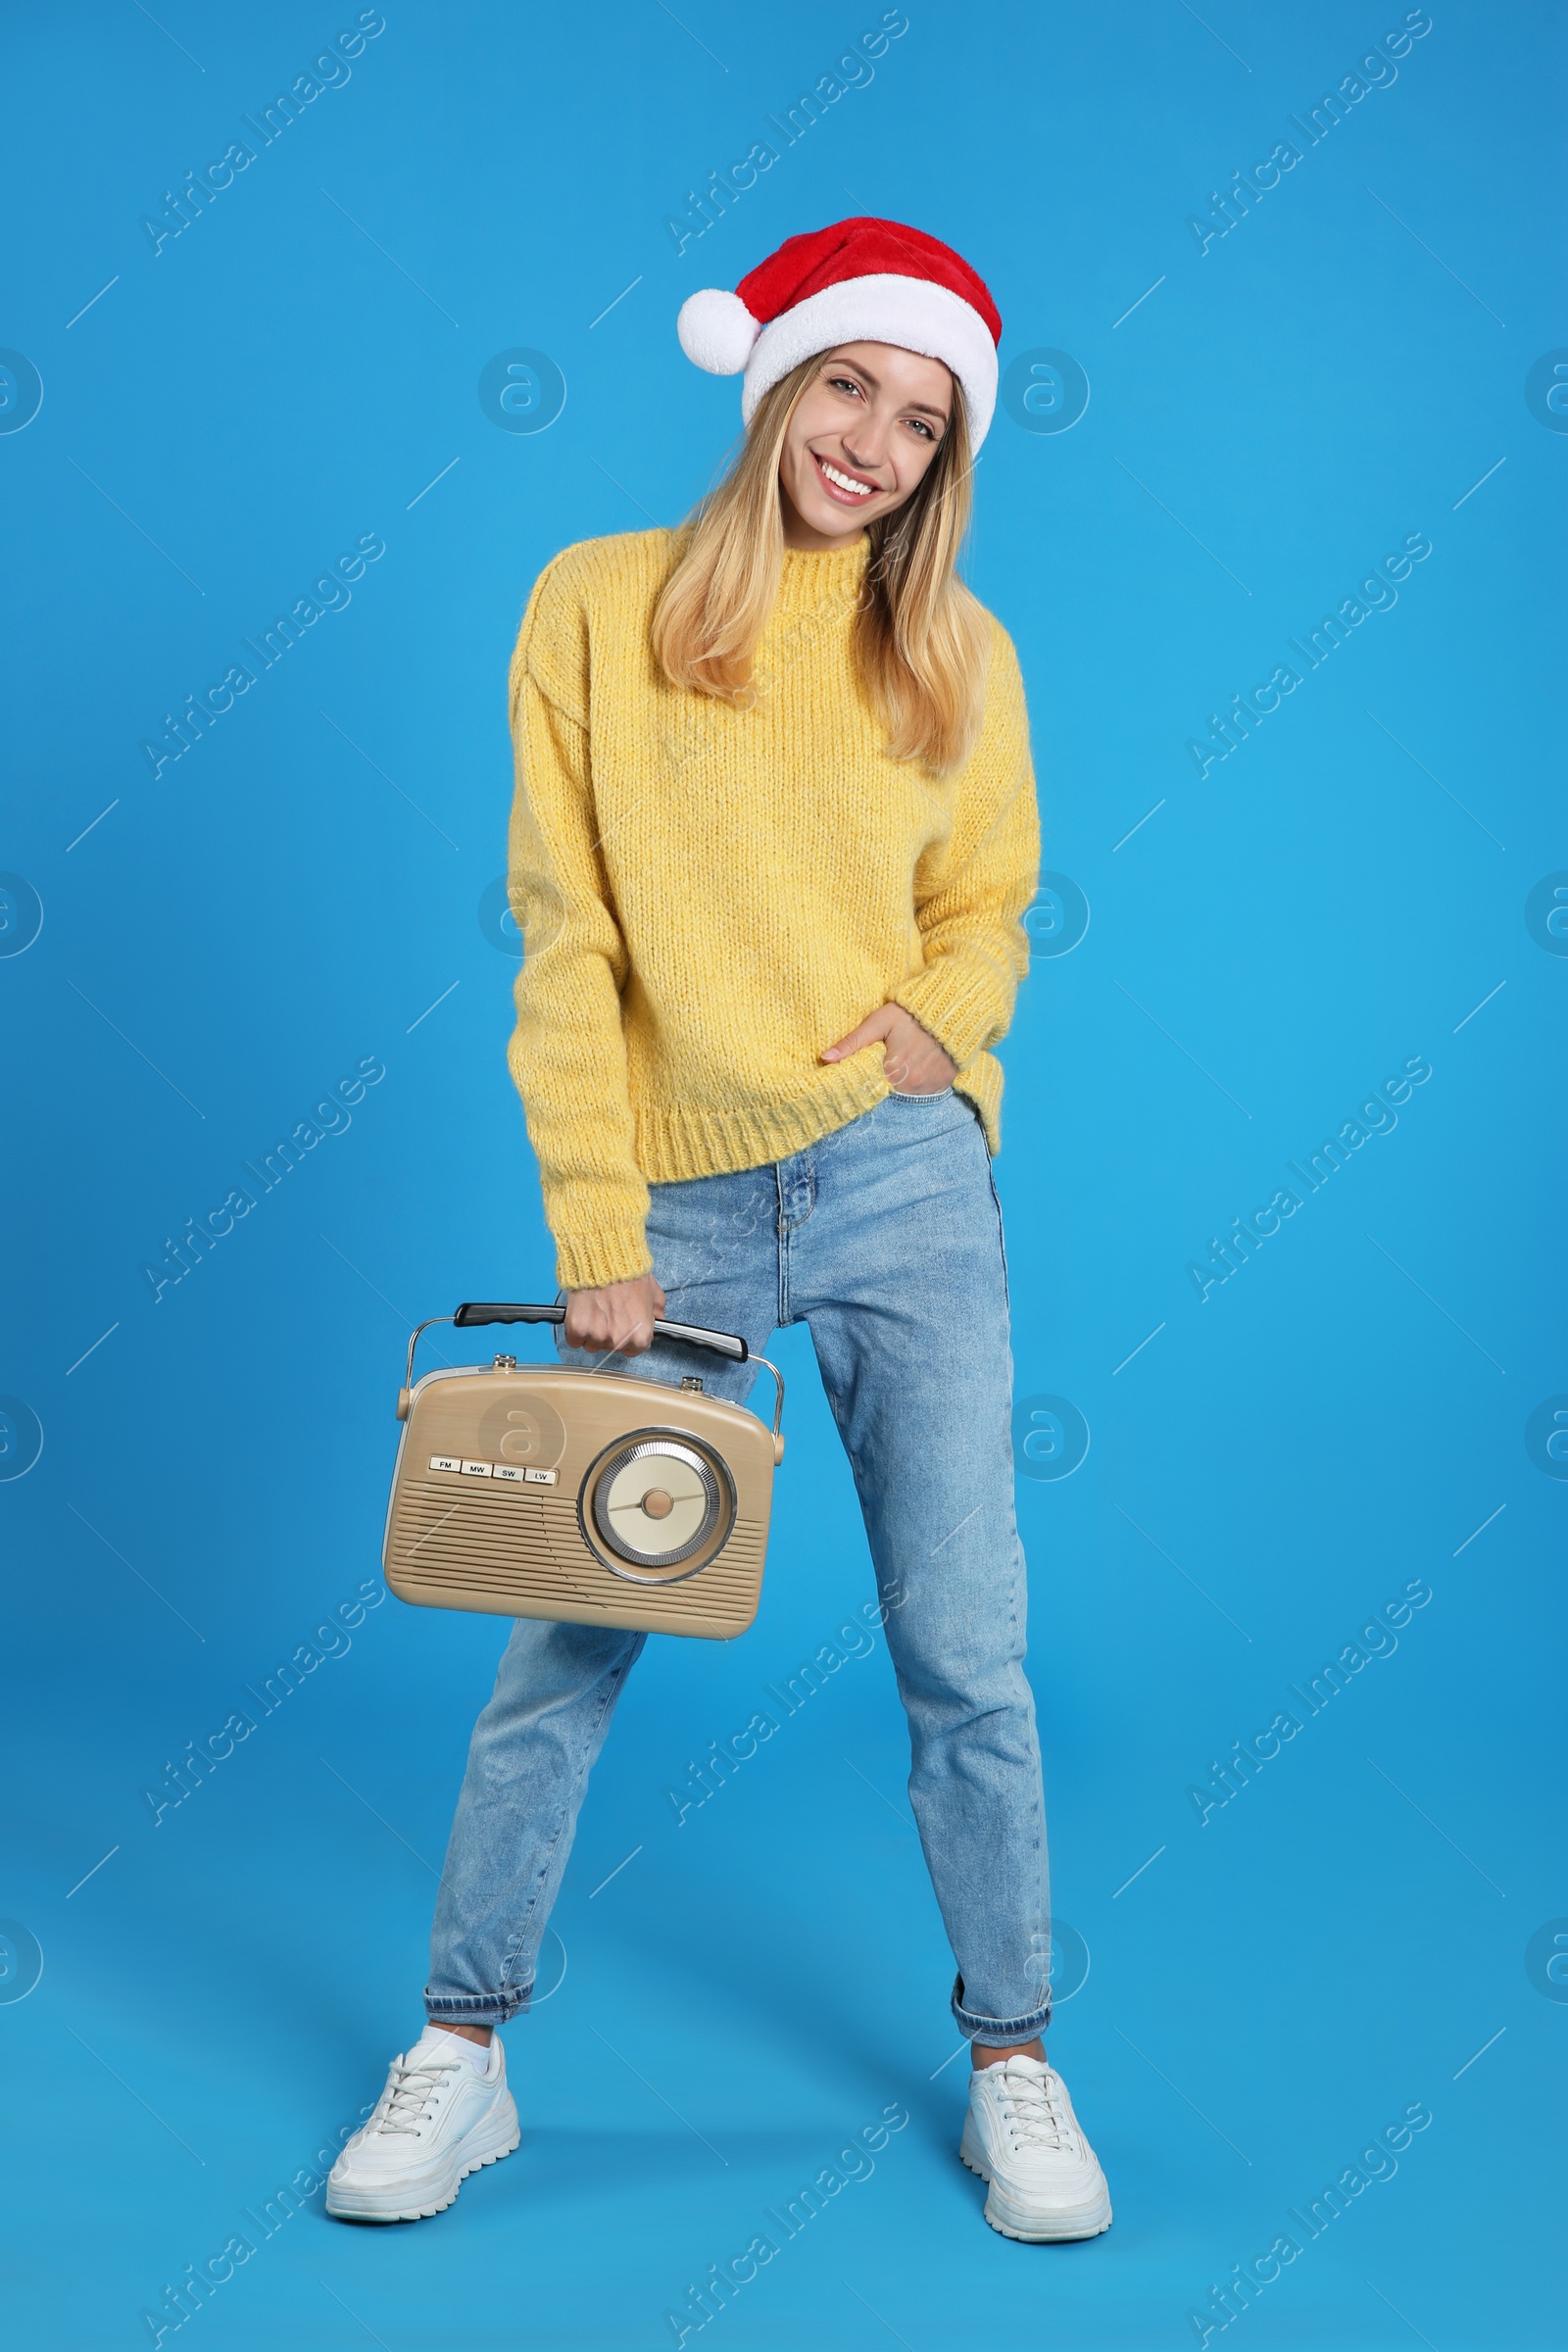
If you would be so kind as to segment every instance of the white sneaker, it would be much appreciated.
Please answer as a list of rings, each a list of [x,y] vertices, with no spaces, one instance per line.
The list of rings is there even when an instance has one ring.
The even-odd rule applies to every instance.
[[[1078,2124],[1064,2082],[1047,2063],[1016,2056],[971,2073],[970,2101],[959,2150],[963,2162],[990,2184],[984,2211],[986,2221],[1004,2235],[1030,2241],[1080,2239],[1098,2234],[1109,2228],[1112,2216],[1107,2184],[1097,2158]]]
[[[481,2069],[463,2056],[459,2038],[430,2028],[409,2051],[395,2058],[374,2113],[345,2145],[328,2178],[325,2210],[335,2217],[371,2223],[428,2218],[452,2205],[466,2175],[511,2153],[519,2143],[518,2114],[506,2083],[504,2053],[499,2035],[493,2035]]]

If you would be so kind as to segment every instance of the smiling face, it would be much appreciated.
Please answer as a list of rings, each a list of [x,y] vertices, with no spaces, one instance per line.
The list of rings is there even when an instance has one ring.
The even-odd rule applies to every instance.
[[[872,521],[901,508],[919,486],[947,430],[953,409],[953,377],[944,364],[891,345],[865,342],[843,345],[823,356],[790,421],[779,462],[786,545],[806,550],[847,545]]]

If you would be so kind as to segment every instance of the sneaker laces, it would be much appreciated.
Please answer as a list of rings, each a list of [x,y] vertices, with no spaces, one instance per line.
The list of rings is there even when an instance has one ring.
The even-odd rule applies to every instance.
[[[383,2097],[383,2109],[374,2126],[377,2132],[417,2134],[431,2096],[446,2085],[439,2079],[457,2072],[462,2061],[427,2061],[413,2067],[394,2061]]]
[[[1000,2103],[1013,2139],[1020,2145],[1069,2151],[1073,2143],[1071,2130],[1058,2105],[1054,2077],[1016,2070],[1010,2063],[998,2070],[1002,2079],[999,2083]]]

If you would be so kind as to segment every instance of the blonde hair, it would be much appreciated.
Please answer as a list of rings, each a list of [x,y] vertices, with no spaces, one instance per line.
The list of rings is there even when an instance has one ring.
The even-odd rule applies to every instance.
[[[984,713],[987,640],[985,613],[955,569],[970,517],[970,445],[962,391],[955,378],[951,422],[917,489],[904,506],[868,525],[869,552],[852,641],[857,667],[887,736],[887,752],[945,774],[964,763],[978,736]],[[776,599],[785,551],[779,467],[786,434],[798,401],[821,368],[823,355],[813,355],[762,396],[729,472],[698,505],[683,529],[681,553],[653,616],[652,641],[655,657],[672,684],[746,709],[753,706],[752,660]]]

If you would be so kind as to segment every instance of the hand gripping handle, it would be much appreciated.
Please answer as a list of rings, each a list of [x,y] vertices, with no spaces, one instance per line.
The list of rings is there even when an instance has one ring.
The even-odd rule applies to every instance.
[[[451,1319],[458,1328],[499,1323],[539,1323],[564,1324],[566,1310],[561,1304],[465,1302]],[[737,1362],[746,1362],[750,1353],[745,1338],[676,1322],[656,1320],[654,1326],[655,1336],[703,1348]]]
[[[467,1302],[462,1303],[453,1315],[427,1319],[416,1328],[410,1340],[405,1384],[399,1397],[398,1418],[405,1419],[410,1408],[415,1352],[419,1335],[437,1323],[450,1323],[461,1329],[499,1323],[564,1323],[565,1307],[552,1302]],[[751,1360],[751,1352],[744,1337],[662,1319],[653,1324],[656,1337],[701,1347],[738,1363]],[[776,1390],[773,1430],[777,1459],[782,1457],[782,1441],[780,1433],[784,1386],[780,1373],[766,1358],[756,1357],[775,1378]]]

